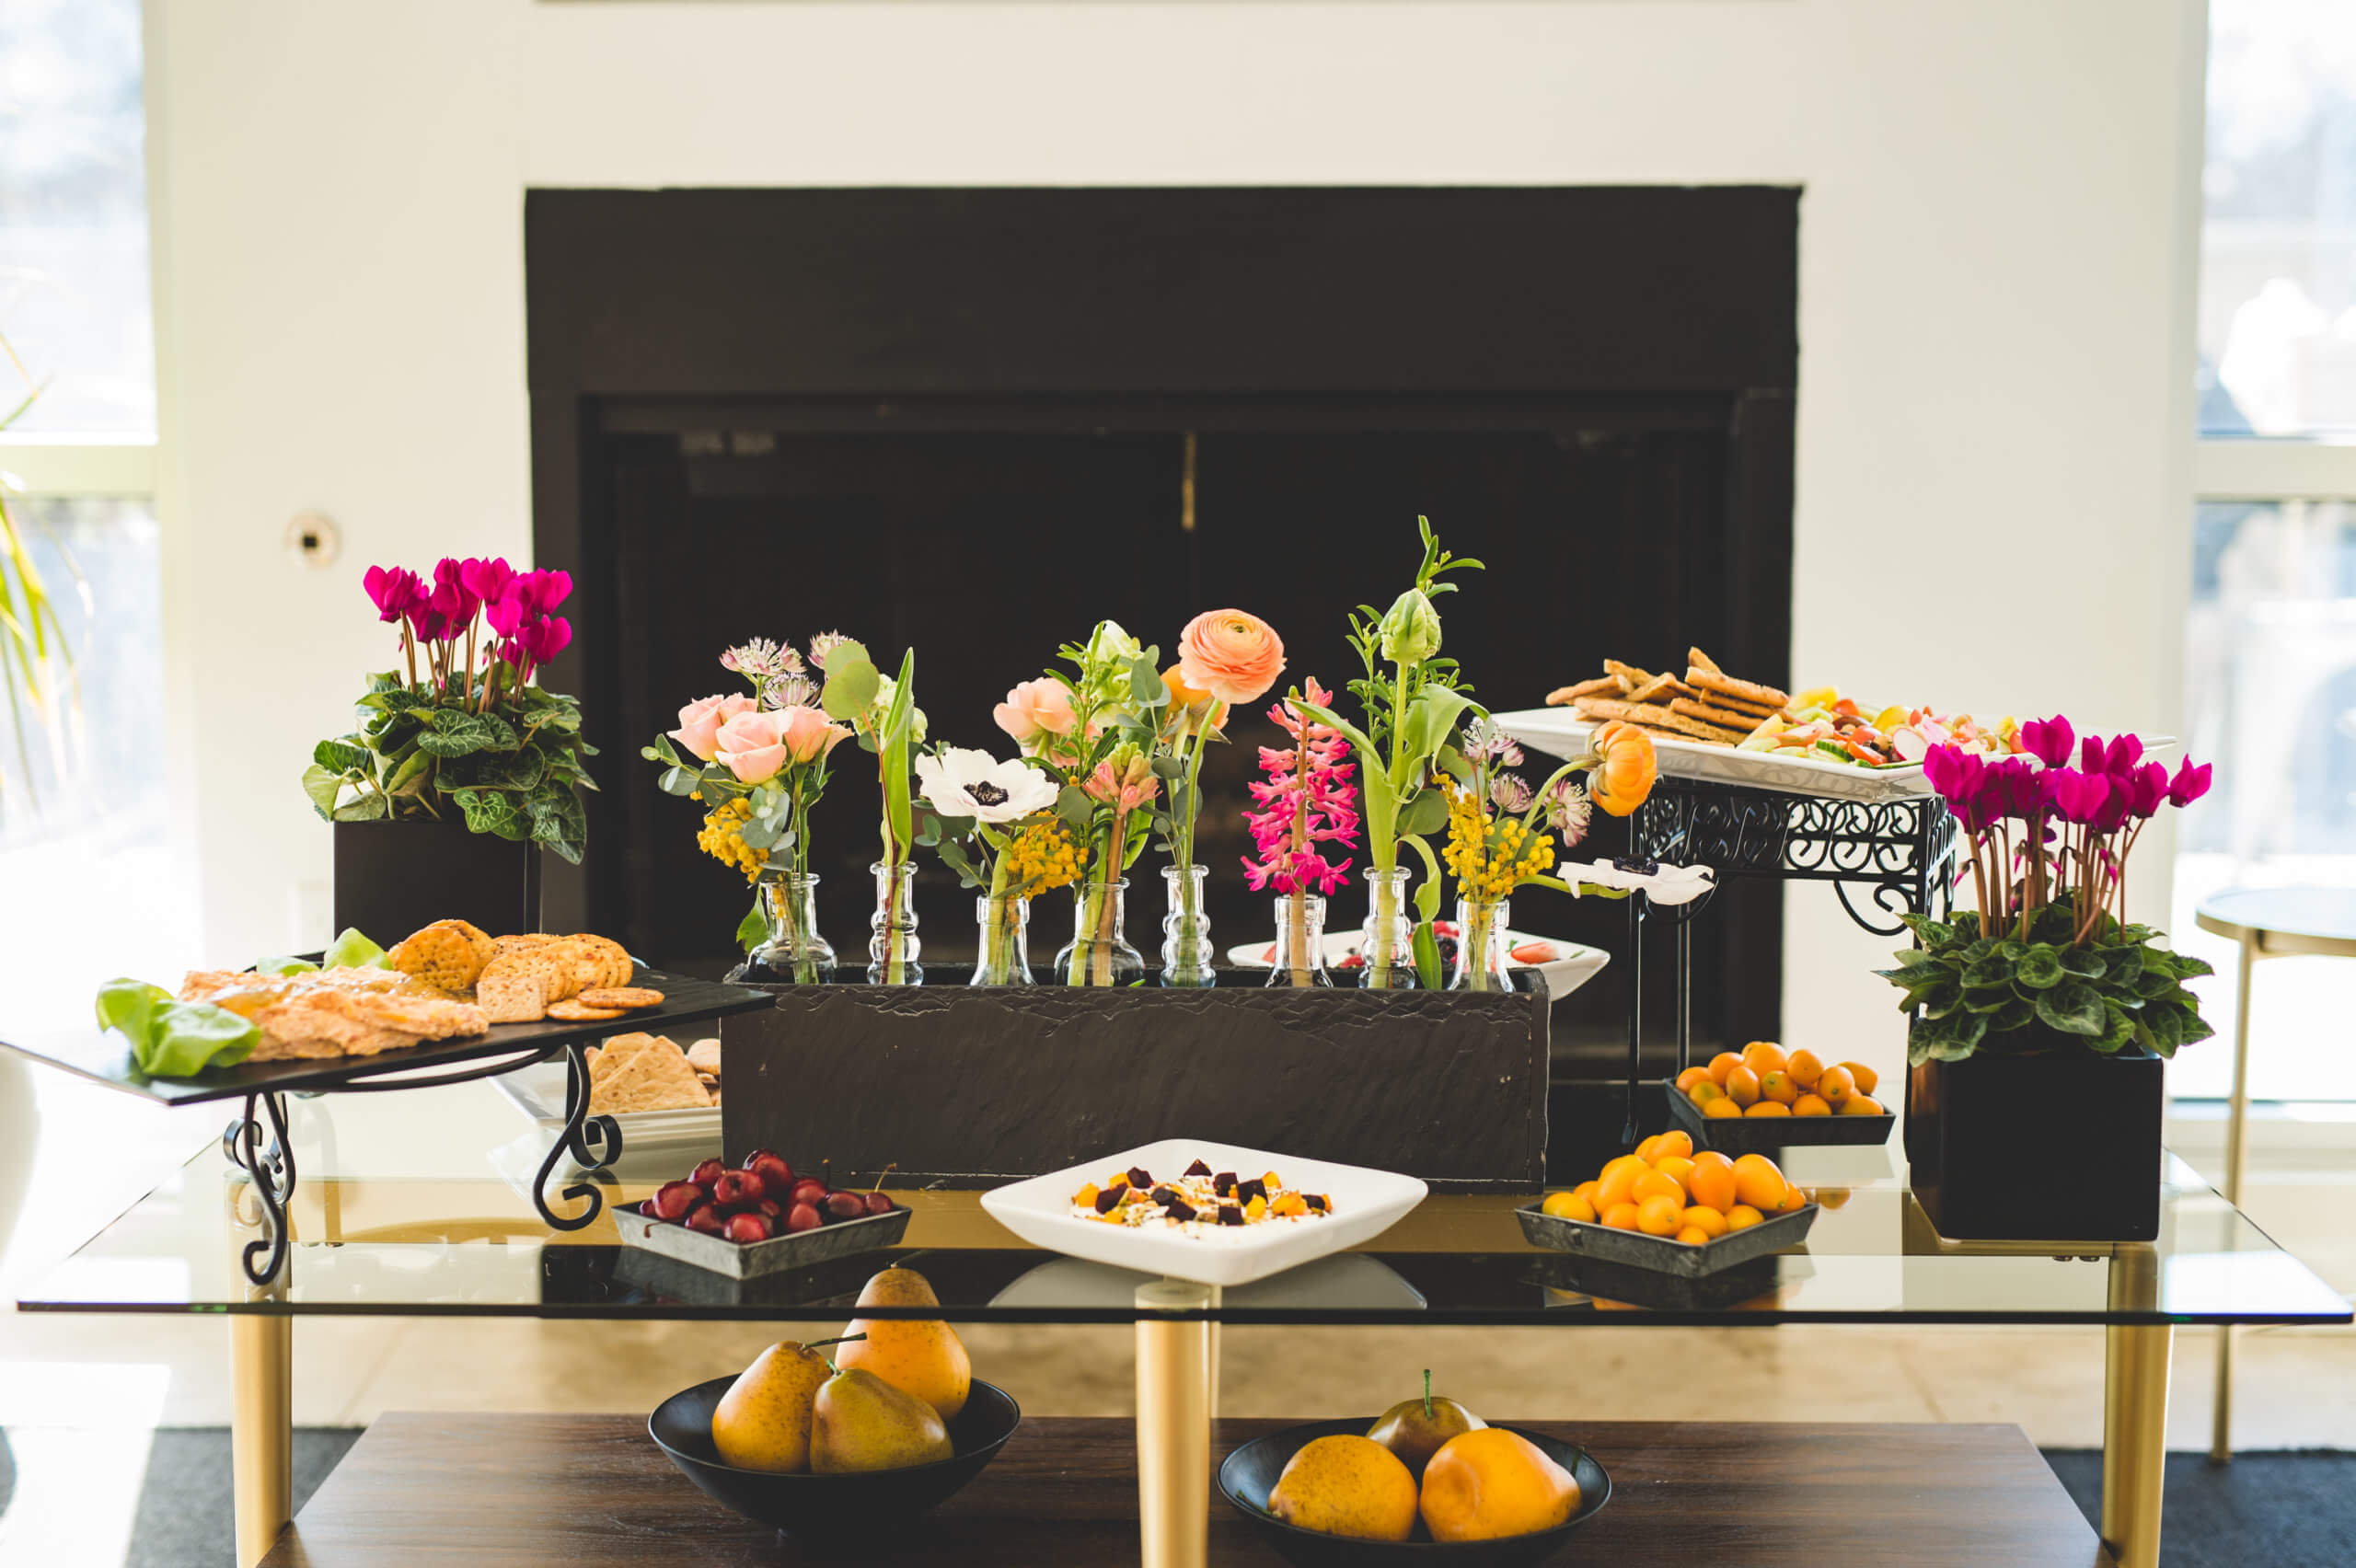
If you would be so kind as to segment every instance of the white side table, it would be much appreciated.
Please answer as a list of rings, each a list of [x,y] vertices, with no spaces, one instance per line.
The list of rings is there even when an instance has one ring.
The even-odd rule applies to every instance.
[[[2234,1064],[2223,1189],[2229,1203],[2240,1205],[2246,1154],[2249,1028],[2253,965],[2258,958],[2293,955],[2356,956],[2356,889],[2310,888],[2227,889],[2200,902],[2195,915],[2200,929],[2236,941],[2239,951]],[[2211,1460],[2220,1464],[2230,1461],[2231,1378],[2235,1330],[2229,1326],[2220,1329]]]

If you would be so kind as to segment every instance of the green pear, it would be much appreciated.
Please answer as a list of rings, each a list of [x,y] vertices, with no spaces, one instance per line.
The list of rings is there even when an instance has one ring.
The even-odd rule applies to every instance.
[[[1424,1369],[1424,1396],[1393,1405],[1380,1416],[1366,1435],[1398,1457],[1419,1478],[1432,1457],[1447,1441],[1462,1433],[1485,1428],[1486,1423],[1452,1400],[1432,1396],[1430,1370]]]
[[[819,1473],[888,1470],[933,1463],[953,1458],[953,1449],[940,1413],[928,1401],[899,1389],[870,1371],[855,1368],[840,1371],[819,1386],[814,1401],[814,1425],[810,1447],[811,1469]]]
[[[810,1470],[814,1403],[818,1389],[835,1369],[816,1348],[785,1341],[765,1349],[735,1380],[715,1407],[711,1424],[713,1442],[723,1462],[737,1468],[776,1472],[803,1472]]]

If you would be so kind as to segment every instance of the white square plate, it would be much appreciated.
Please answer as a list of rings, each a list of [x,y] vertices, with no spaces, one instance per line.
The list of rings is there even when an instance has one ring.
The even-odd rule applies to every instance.
[[[1417,1205],[1428,1191],[1425,1182],[1410,1176],[1193,1138],[1167,1138],[982,1193],[983,1209],[1026,1242],[1060,1253],[1146,1274],[1225,1286],[1260,1280],[1374,1239]],[[1141,1167],[1159,1180],[1178,1176],[1197,1158],[1218,1170],[1253,1176],[1274,1170],[1290,1189],[1328,1196],[1332,1211],[1323,1220],[1226,1227],[1198,1237],[1175,1228],[1138,1228],[1079,1217],[1069,1212],[1075,1193],[1115,1170]]]

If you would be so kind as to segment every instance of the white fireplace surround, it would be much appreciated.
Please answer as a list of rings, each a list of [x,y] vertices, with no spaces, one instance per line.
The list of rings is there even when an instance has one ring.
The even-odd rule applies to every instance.
[[[148,59],[162,418],[157,478],[167,544],[167,738],[194,784],[183,829],[201,870],[207,951],[227,958],[322,937],[329,839],[294,784],[312,741],[341,726],[360,672],[386,655],[356,581],[367,562],[529,549],[522,199],[527,186],[1792,183],[1802,197],[1794,676],[1899,698],[2163,731],[2178,727],[2177,652],[2190,559],[2190,350],[2202,10],[2197,0],[1519,0],[1516,3],[533,4],[525,0],[149,0]],[[1894,1066],[1898,1022],[1875,983],[1827,986],[1889,945],[1855,933],[1821,888],[1791,894],[1785,1035]],[[349,570],[314,574],[280,548],[287,518],[309,508],[337,520]],[[2134,888],[2148,913],[2166,908],[2157,873]],[[1707,640],[1709,628],[1662,628],[1662,641]],[[2032,569],[2060,589],[2021,592]]]

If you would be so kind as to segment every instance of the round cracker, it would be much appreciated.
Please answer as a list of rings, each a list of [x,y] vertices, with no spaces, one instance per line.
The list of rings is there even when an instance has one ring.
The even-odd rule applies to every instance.
[[[588,988],[580,992],[575,999],[583,1005],[629,1010],[651,1008],[660,1005],[665,998],[665,993],[647,987],[608,986]]]
[[[571,998],[549,1003],[546,1010],[549,1018],[563,1021],[602,1021],[626,1017],[627,1009],[595,1007]]]

